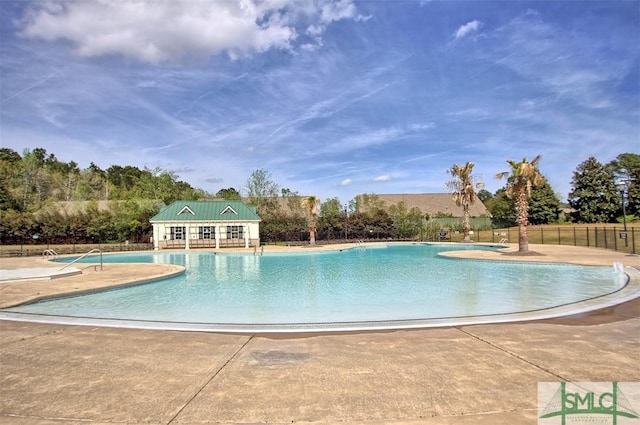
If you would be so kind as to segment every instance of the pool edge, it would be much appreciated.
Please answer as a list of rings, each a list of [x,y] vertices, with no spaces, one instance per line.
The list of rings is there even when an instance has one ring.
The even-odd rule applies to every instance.
[[[0,320],[67,325],[92,326],[135,329],[243,334],[268,334],[335,333],[421,329],[492,324],[500,324],[537,321],[572,316],[592,312],[628,302],[640,298],[640,271],[633,267],[627,266],[624,273],[628,276],[628,282],[624,287],[614,292],[580,302],[532,311],[494,315],[451,317],[431,319],[414,319],[390,321],[378,321],[290,324],[240,324],[168,322],[86,318],[40,315],[35,314],[0,311]]]

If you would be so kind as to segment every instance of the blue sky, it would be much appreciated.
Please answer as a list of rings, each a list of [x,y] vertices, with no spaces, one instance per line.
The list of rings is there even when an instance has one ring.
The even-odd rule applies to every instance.
[[[0,0],[0,143],[17,151],[42,147],[64,161],[76,160],[82,168],[93,162],[104,169],[114,164],[174,170],[182,180],[213,193],[227,186],[242,190],[252,171],[266,168],[281,187],[323,199],[336,196],[344,203],[360,193],[404,193],[443,192],[450,165],[475,162],[475,173],[492,193],[505,184],[492,176],[508,169],[507,161],[543,155],[539,166],[563,201],[569,191],[573,170],[591,155],[606,163],[622,152],[640,152],[640,1],[359,1],[355,0],[123,1],[32,2]]]

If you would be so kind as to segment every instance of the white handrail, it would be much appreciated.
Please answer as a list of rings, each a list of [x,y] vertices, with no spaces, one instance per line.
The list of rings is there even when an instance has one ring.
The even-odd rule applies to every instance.
[[[102,253],[101,249],[95,248],[75,259],[58,270],[62,270],[66,268],[91,254],[91,253],[98,252],[100,253],[100,270],[103,270],[103,266]]]
[[[48,255],[52,256],[52,257],[56,258],[58,257],[58,253],[54,250],[52,249],[46,249],[42,252],[42,256],[45,257]]]

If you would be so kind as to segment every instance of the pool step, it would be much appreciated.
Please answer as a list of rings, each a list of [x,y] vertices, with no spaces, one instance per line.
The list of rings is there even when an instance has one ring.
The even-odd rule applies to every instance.
[[[46,279],[53,279],[81,274],[82,274],[82,270],[75,268],[71,268],[63,270],[60,270],[56,268],[28,268],[5,270],[0,270],[0,281],[16,281],[23,280]]]

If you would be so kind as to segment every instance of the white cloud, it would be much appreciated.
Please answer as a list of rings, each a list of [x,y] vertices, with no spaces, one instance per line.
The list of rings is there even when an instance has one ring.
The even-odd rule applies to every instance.
[[[457,39],[463,38],[471,33],[475,32],[482,26],[481,22],[477,20],[473,20],[459,27],[455,33],[454,38]]]
[[[420,123],[414,124],[409,127],[410,130],[414,131],[418,131],[432,129],[436,127],[435,123],[431,122],[427,122],[429,123]]]
[[[391,180],[391,176],[387,175],[381,175],[379,176],[374,178],[373,181],[376,182],[387,182]]]
[[[341,183],[340,185],[343,186],[348,186],[352,184],[352,180],[350,179],[344,179]]]
[[[180,62],[187,59],[202,58],[224,53],[233,59],[257,52],[262,52],[272,49],[293,49],[299,34],[309,31],[316,43],[321,43],[321,35],[330,23],[345,19],[362,20],[351,0],[295,0],[197,1],[186,0],[156,1],[141,0],[127,1],[97,0],[93,1],[68,2],[63,0],[53,0],[48,2],[35,3],[23,19],[22,36],[52,41],[65,40],[75,47],[76,54],[85,57],[119,55],[139,61],[154,64],[166,62]],[[304,27],[298,28],[304,22]]]

